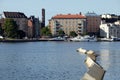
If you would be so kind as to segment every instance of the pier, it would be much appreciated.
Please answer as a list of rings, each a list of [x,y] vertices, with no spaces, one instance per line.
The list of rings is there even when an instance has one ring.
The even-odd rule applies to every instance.
[[[96,58],[97,56],[94,51],[90,50],[87,50],[80,48],[76,50],[81,53],[86,55],[87,56],[85,61],[86,67],[87,65],[88,70],[84,75],[81,80],[103,80],[104,74],[105,74],[105,70],[103,69],[101,65],[100,65],[96,62]]]

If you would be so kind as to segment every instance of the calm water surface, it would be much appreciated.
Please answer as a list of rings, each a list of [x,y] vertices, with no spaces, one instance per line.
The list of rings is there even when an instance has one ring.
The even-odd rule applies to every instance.
[[[120,42],[27,42],[23,43],[0,43],[0,80],[80,80],[84,74],[87,70],[85,64],[84,65],[85,55],[82,55],[76,52],[76,48],[77,49],[80,47],[87,49],[91,49],[96,51],[96,53],[100,55],[97,59],[97,60],[103,67],[106,71],[107,71],[105,75],[104,80],[119,80],[120,78],[119,74],[120,72]]]

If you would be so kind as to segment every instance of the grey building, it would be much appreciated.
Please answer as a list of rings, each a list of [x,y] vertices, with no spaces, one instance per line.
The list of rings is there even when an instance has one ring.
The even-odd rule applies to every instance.
[[[25,31],[24,32],[26,33],[26,37],[28,34],[28,26],[27,21],[28,21],[27,17],[24,13],[20,12],[3,12],[3,13],[2,17],[5,18],[10,18],[14,20],[14,22],[15,20],[19,28],[19,30]]]

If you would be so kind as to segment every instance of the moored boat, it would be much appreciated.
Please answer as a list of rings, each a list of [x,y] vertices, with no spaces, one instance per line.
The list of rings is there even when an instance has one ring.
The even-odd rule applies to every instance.
[[[61,37],[56,37],[49,39],[49,41],[65,41],[65,38]]]
[[[83,42],[90,42],[88,41],[93,42],[97,41],[97,38],[93,36],[89,37],[91,36],[85,35],[87,36],[78,36],[70,39],[70,41],[74,41]]]

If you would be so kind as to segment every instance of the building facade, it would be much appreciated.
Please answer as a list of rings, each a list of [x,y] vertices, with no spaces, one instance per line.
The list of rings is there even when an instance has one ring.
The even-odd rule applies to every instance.
[[[71,31],[74,31],[78,34],[82,34],[86,33],[86,17],[84,15],[80,14],[58,14],[60,15],[53,16],[49,21],[49,25],[52,35],[56,35],[59,30],[61,29],[66,33],[64,34],[69,35]]]
[[[28,34],[29,32],[28,37],[31,38],[39,38],[40,36],[40,32],[41,22],[40,24],[39,18],[34,18],[36,17],[32,16],[28,19]]]
[[[112,23],[107,23],[105,24],[101,24],[100,27],[100,36],[106,38],[120,38],[120,25],[116,25]]]
[[[34,30],[34,25],[32,20],[30,18],[28,21],[28,31],[29,35],[28,33],[28,38],[33,38],[34,36],[34,32],[33,28]]]
[[[28,23],[27,25],[28,20],[26,15],[24,13],[20,12],[3,12],[3,18],[11,18],[12,19],[17,23],[19,30],[21,30],[25,32],[26,36],[28,35]]]
[[[41,24],[39,20],[39,18],[34,18],[36,17],[32,16],[30,18],[26,18],[28,17],[23,13],[21,12],[3,12],[3,18],[10,18],[14,20],[17,24],[19,29],[20,30],[24,31],[26,35],[26,37],[31,38],[36,38],[40,37],[40,30]]]
[[[87,21],[87,33],[91,35],[98,35],[99,33],[99,27],[101,23],[101,17],[95,13],[94,12],[92,13],[88,12],[86,15]]]

